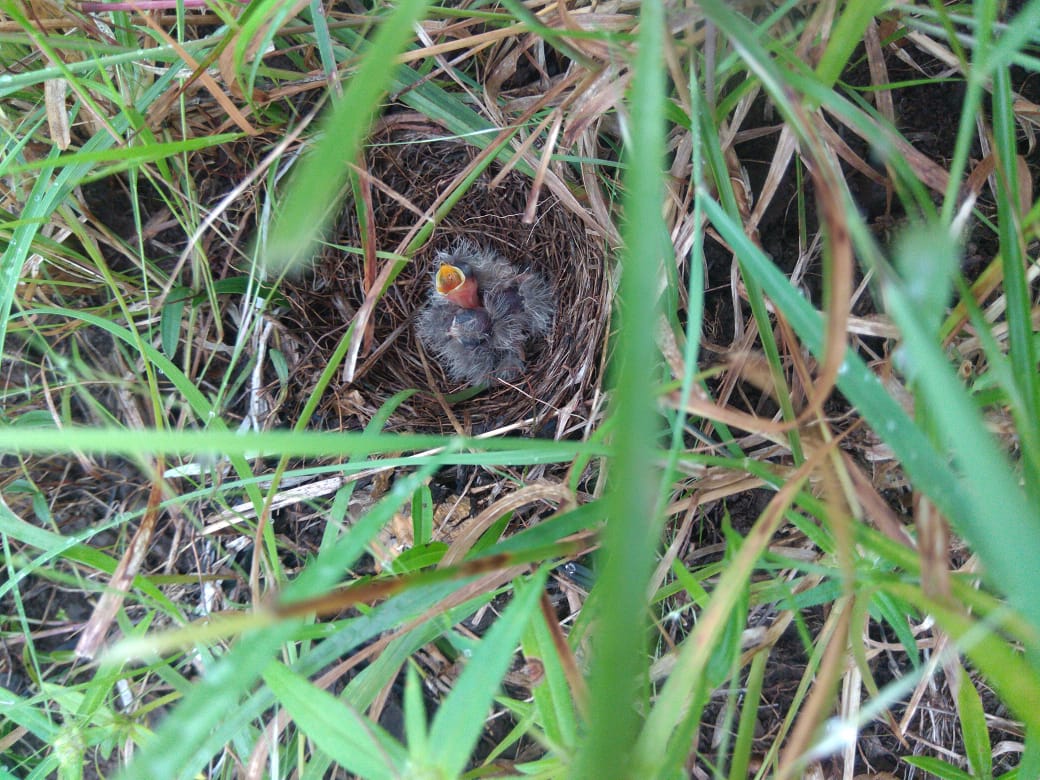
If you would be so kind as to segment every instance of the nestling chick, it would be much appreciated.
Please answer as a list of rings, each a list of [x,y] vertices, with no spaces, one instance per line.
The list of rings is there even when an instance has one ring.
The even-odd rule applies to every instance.
[[[471,308],[474,299],[488,311],[493,321],[500,324],[507,319],[511,319],[511,325],[527,337],[545,335],[551,326],[556,307],[551,288],[540,275],[531,270],[520,270],[496,253],[463,241],[450,253],[438,253],[438,285],[450,288],[448,295],[463,307]]]
[[[473,385],[485,384],[495,378],[510,380],[517,378],[524,371],[525,345],[529,338],[548,334],[556,310],[551,288],[539,275],[530,270],[521,271],[498,255],[463,241],[450,253],[438,252],[437,259],[439,264],[428,304],[417,317],[416,332],[424,347],[437,358],[451,378]]]

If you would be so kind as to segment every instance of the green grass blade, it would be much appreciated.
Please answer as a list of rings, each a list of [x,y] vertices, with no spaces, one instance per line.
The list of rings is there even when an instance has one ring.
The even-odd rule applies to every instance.
[[[766,664],[769,659],[769,650],[764,650],[755,655],[748,670],[736,740],[733,751],[733,756],[728,775],[731,780],[742,780],[750,776],[748,772],[752,750],[755,729],[758,724],[758,710],[761,700]]]
[[[961,666],[956,700],[965,752],[974,777],[980,780],[989,780],[993,777],[992,770],[993,756],[981,698],[972,680]]]
[[[264,254],[265,268],[280,268],[310,259],[339,202],[339,196],[348,178],[348,164],[353,163],[381,99],[391,81],[394,68],[389,66],[405,47],[413,34],[413,26],[422,18],[428,4],[427,0],[403,0],[383,22],[357,71],[352,77],[342,99],[337,102],[322,124],[323,137],[295,172],[280,213],[276,218]]]
[[[112,149],[99,149],[91,151],[81,151],[51,156],[24,163],[6,166],[6,173],[12,175],[28,172],[75,166],[86,169],[97,163],[105,164],[104,169],[98,176],[105,176],[145,163],[158,161],[171,156],[205,149],[234,142],[243,136],[239,133],[227,133],[177,141],[162,142],[154,141],[146,145]]]
[[[427,717],[419,675],[414,664],[407,667],[406,679],[403,697],[404,727],[409,753],[417,765],[426,765],[429,760],[429,744],[427,726]]]
[[[1020,181],[1012,89],[1007,68],[998,68],[993,85],[993,117],[994,149],[997,156],[996,187],[1000,247],[1007,312],[1010,361],[1023,408],[1019,410],[1019,419],[1032,422],[1033,431],[1040,425],[1040,375],[1037,370],[1038,360],[1032,315],[1032,292],[1025,273],[1028,260],[1022,226],[1023,211],[1020,207],[1020,188],[1026,184]],[[1028,483],[1034,487],[1034,499],[1038,494],[1036,480],[1040,479],[1040,454],[1035,449],[1035,436],[1026,436],[1023,452],[1029,471]]]
[[[66,452],[70,450],[115,454],[153,453],[211,455],[215,452],[231,455],[266,456],[284,454],[302,457],[366,454],[385,454],[450,446],[451,452],[420,457],[394,458],[381,462],[381,466],[424,463],[486,465],[517,465],[565,462],[579,454],[606,455],[609,449],[576,441],[538,441],[505,437],[494,439],[465,439],[426,434],[344,433],[285,431],[248,432],[241,434],[215,426],[210,430],[142,430],[130,438],[122,428],[67,428],[60,430],[8,425],[0,427],[0,449],[15,452]],[[352,463],[350,470],[357,471],[367,464]]]
[[[408,758],[404,748],[378,725],[370,721],[345,702],[290,671],[281,663],[273,663],[264,671],[263,679],[306,737],[347,770],[363,777],[379,780],[403,776]]]
[[[547,578],[547,569],[543,568],[527,582],[516,585],[513,600],[482,639],[465,666],[447,699],[441,704],[430,728],[429,753],[431,764],[442,772],[442,777],[457,777],[464,769],[483,727],[485,718],[494,696],[512,660],[514,648],[518,645],[524,629],[538,610],[538,602]]]
[[[1007,595],[1013,605],[1040,631],[1040,582],[1035,575],[1035,562],[1040,559],[1040,508],[1030,504],[1019,484],[1019,479],[1004,453],[987,430],[980,414],[933,335],[934,330],[921,322],[916,305],[902,283],[890,278],[882,286],[887,309],[903,335],[902,358],[896,363],[911,380],[921,402],[925,404],[944,451],[952,454],[957,468],[950,473],[960,481],[963,505],[946,508],[943,496],[931,496],[947,512],[955,528],[977,551],[985,567],[987,576]],[[902,455],[907,469],[913,474],[911,456],[918,459],[925,457],[925,451]],[[937,458],[939,453],[928,447]]]
[[[653,402],[656,351],[654,342],[656,282],[669,245],[660,207],[664,200],[663,157],[665,142],[664,14],[661,2],[651,1],[641,5],[638,49],[630,105],[633,137],[639,141],[627,147],[624,243],[621,295],[622,326],[613,377],[617,385],[614,413],[617,456],[609,465],[611,485],[606,507],[610,519],[604,533],[601,557],[602,573],[593,592],[601,611],[596,631],[590,680],[589,736],[580,746],[573,778],[630,778],[631,746],[639,729],[636,702],[646,670],[646,589],[661,527],[654,513],[658,475],[651,456],[657,424]]]
[[[940,780],[977,780],[974,776],[945,761],[927,756],[913,756],[903,759],[909,764],[925,771]]]
[[[828,87],[833,86],[841,74],[848,66],[849,61],[856,48],[862,44],[863,34],[871,20],[887,6],[886,0],[860,0],[845,5],[840,16],[831,33],[830,39],[816,69],[816,73],[820,81]]]
[[[1026,729],[1025,744],[1021,759],[1017,770],[1020,778],[1035,777],[1040,777],[1040,740],[1037,739],[1038,729]],[[1012,779],[1008,775],[1004,775],[1005,778]]]
[[[533,620],[523,639],[523,650],[526,658],[539,659],[543,664],[544,678],[532,691],[537,719],[547,739],[555,748],[554,752],[567,754],[576,746],[578,734],[578,725],[573,694],[569,685],[560,656],[554,645],[552,635],[544,618]]]

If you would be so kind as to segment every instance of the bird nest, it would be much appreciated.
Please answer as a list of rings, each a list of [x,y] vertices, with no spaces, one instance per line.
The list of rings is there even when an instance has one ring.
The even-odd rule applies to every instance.
[[[394,430],[479,433],[513,425],[560,437],[585,426],[592,413],[610,305],[603,239],[591,234],[583,221],[549,194],[541,197],[533,224],[522,222],[532,186],[529,178],[513,171],[495,181],[500,169],[494,164],[483,170],[439,222],[430,240],[416,252],[376,303],[356,361],[340,372],[322,397],[314,422],[325,429],[355,429],[366,425],[385,403],[402,391],[415,390],[392,413],[385,427]],[[372,217],[367,227],[359,225],[357,202],[349,198],[335,237],[306,278],[285,282],[289,311],[281,318],[295,347],[291,361],[299,394],[294,403],[297,412],[314,391],[315,384],[366,299],[367,289],[386,259],[365,271],[363,231],[368,231],[378,252],[400,252],[416,229],[430,219],[442,199],[478,158],[479,150],[460,140],[446,139],[444,129],[406,114],[385,119],[369,142],[364,163],[372,184],[354,196],[370,203]],[[552,288],[556,311],[549,329],[523,345],[524,367],[520,375],[496,379],[480,388],[453,379],[433,354],[427,354],[415,332],[419,314],[429,302],[438,260],[461,245],[475,246],[542,277]]]

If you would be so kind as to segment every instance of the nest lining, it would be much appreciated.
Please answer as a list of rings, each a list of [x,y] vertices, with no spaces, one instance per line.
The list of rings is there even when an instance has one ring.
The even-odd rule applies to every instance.
[[[468,433],[479,433],[533,418],[540,429],[565,409],[567,427],[583,425],[590,412],[610,306],[602,240],[589,234],[581,220],[546,194],[539,203],[537,222],[528,226],[521,221],[530,188],[529,178],[513,172],[492,188],[495,164],[478,177],[379,301],[373,314],[371,348],[360,356],[353,383],[333,382],[319,405],[316,425],[334,430],[364,427],[383,403],[402,390],[417,389],[390,417],[386,429],[446,433],[456,429],[448,411]],[[533,269],[555,288],[558,306],[550,332],[526,344],[526,370],[514,383],[498,380],[476,394],[449,378],[433,356],[423,354],[414,330],[415,318],[428,300],[438,251],[449,252],[463,240],[497,253],[516,266]],[[386,119],[371,141],[365,158],[369,174],[381,184],[370,188],[378,250],[394,250],[457,176],[472,162],[479,150],[459,140],[444,140],[444,129],[406,114]],[[295,341],[296,408],[301,408],[365,297],[361,234],[353,202],[347,202],[337,232],[336,248],[328,248],[307,278],[284,285],[291,310],[281,318],[291,339]]]

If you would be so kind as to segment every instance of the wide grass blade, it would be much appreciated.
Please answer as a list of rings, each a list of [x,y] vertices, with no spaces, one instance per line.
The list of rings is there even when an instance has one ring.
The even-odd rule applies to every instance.
[[[903,283],[893,277],[884,282],[883,291],[888,310],[904,337],[898,366],[909,377],[936,430],[940,451],[928,446],[905,454],[907,470],[913,473],[913,462],[929,456],[939,459],[951,454],[957,467],[950,473],[959,481],[962,504],[950,507],[947,496],[928,493],[946,511],[957,532],[967,539],[984,563],[986,575],[1008,596],[1012,604],[1040,630],[1040,582],[1035,575],[1035,564],[1040,558],[1040,508],[1028,501],[1015,471],[993,436],[988,432],[978,410],[935,339],[935,329],[921,322],[917,306]],[[928,251],[923,242],[914,242],[919,252]],[[939,266],[949,261],[934,259],[925,262]],[[941,243],[931,243],[935,251],[942,251]],[[908,259],[901,264],[908,268],[912,260]],[[1031,650],[1040,652],[1040,642]]]
[[[263,679],[296,723],[304,735],[345,769],[362,777],[377,780],[406,776],[407,754],[403,747],[378,725],[370,721],[345,702],[290,671],[281,663],[273,663],[264,671]]]
[[[653,403],[657,360],[654,339],[656,285],[670,245],[660,209],[664,198],[663,157],[665,142],[664,14],[662,3],[652,0],[641,5],[637,60],[630,102],[631,136],[639,141],[628,148],[626,162],[621,297],[622,326],[613,374],[616,383],[614,440],[617,454],[609,466],[610,491],[605,506],[610,518],[603,536],[602,570],[593,594],[600,613],[593,644],[588,738],[580,745],[573,778],[631,778],[632,744],[640,726],[637,708],[646,671],[647,586],[661,525],[656,515],[658,473],[651,456],[658,424]]]
[[[310,259],[340,200],[340,195],[348,179],[348,165],[354,161],[394,71],[388,64],[394,60],[411,39],[414,24],[421,19],[429,3],[425,0],[402,0],[382,23],[356,72],[352,76],[342,98],[337,101],[328,117],[323,122],[321,139],[295,172],[263,253],[264,268],[279,269]]]
[[[974,776],[986,780],[992,777],[992,749],[981,699],[972,679],[961,666],[957,690],[957,706],[965,752]]]
[[[508,669],[525,627],[538,612],[538,602],[545,585],[548,569],[542,568],[526,583],[517,583],[512,601],[473,651],[447,699],[440,706],[430,728],[428,753],[432,768],[440,772],[442,777],[457,777],[464,769],[484,725],[484,720],[501,681]]]

